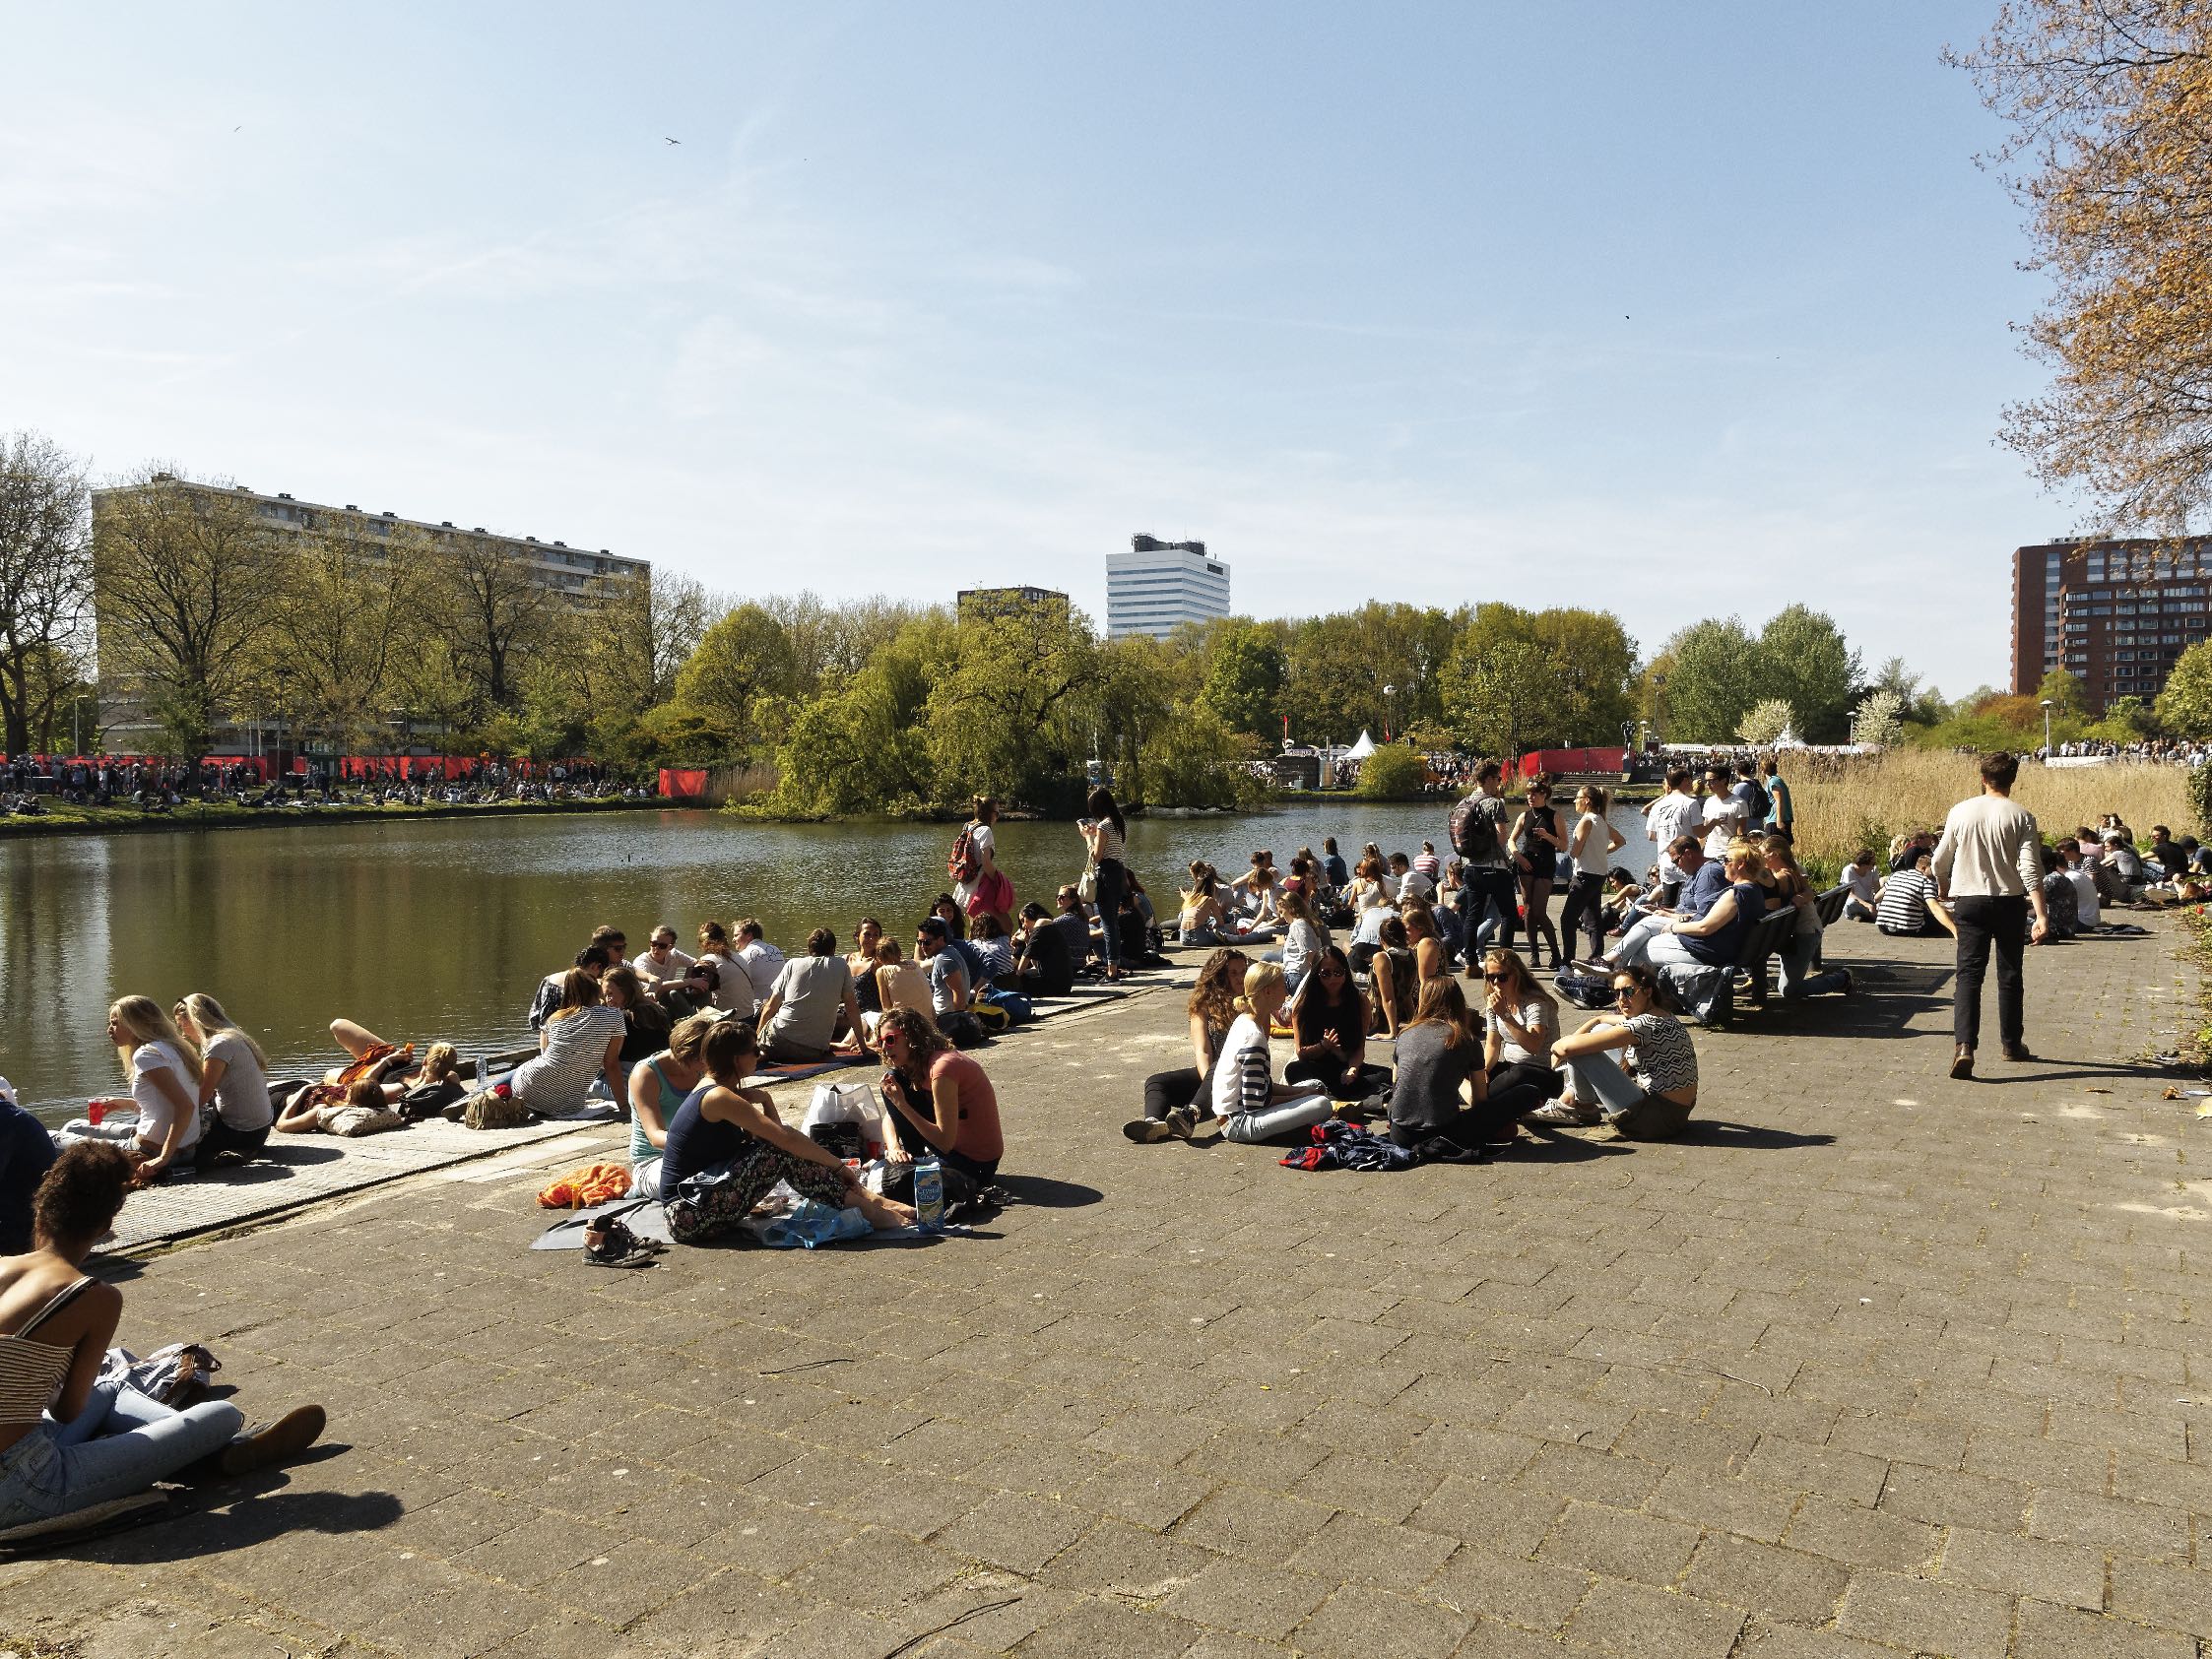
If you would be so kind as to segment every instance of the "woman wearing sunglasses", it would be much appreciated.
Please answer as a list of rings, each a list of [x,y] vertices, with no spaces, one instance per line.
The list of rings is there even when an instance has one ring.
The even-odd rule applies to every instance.
[[[1371,1016],[1366,997],[1353,981],[1345,953],[1333,943],[1320,949],[1292,999],[1290,1012],[1298,1057],[1284,1068],[1284,1082],[1316,1084],[1335,1099],[1362,1100],[1391,1079],[1389,1069],[1366,1062],[1366,1038]]]
[[[1534,1121],[1583,1126],[1606,1122],[1628,1139],[1669,1139],[1684,1126],[1697,1100],[1698,1063],[1689,1032],[1678,1019],[1657,1008],[1657,979],[1647,967],[1622,967],[1612,974],[1615,1011],[1596,1014],[1555,1044],[1552,1053],[1567,1074],[1568,1092],[1562,1099],[1529,1115]]]

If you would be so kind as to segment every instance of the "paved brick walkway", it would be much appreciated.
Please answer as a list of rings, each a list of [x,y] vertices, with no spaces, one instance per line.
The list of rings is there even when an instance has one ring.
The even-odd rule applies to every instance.
[[[0,1635],[80,1640],[84,1653],[675,1654],[1399,1654],[2198,1659],[2212,1605],[2212,1382],[2193,1338],[2212,1219],[2203,1121],[2127,1057],[2168,1046],[2196,986],[2166,937],[2079,944],[2031,957],[2031,1040],[2057,1059],[1948,1081],[1948,965],[1941,947],[1847,928],[1836,956],[1867,961],[1858,1001],[1774,1011],[1759,1028],[1701,1038],[1707,1103],[1694,1138],[1662,1148],[1558,1137],[1492,1166],[1379,1176],[1291,1174],[1256,1148],[1131,1147],[1115,1133],[1145,1070],[1176,1061],[1180,999],[1156,995],[1066,1021],[992,1053],[1028,1197],[978,1238],[897,1250],[689,1252],[651,1272],[614,1274],[523,1247],[544,1221],[515,1172],[454,1170],[273,1228],[154,1258],[126,1286],[126,1341],[209,1338],[252,1411],[317,1397],[334,1408],[333,1449],[183,1522],[0,1569]]]

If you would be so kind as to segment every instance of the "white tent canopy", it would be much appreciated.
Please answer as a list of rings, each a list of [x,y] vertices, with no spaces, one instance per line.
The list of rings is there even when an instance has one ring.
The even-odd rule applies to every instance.
[[[1346,759],[1363,759],[1372,755],[1377,747],[1367,730],[1363,728],[1357,740],[1345,753]]]

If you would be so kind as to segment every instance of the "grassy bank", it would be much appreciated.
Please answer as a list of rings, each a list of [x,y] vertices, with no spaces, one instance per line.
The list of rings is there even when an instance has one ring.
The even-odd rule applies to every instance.
[[[1945,752],[1897,749],[1836,771],[1811,772],[1796,756],[1784,761],[1784,775],[1791,787],[1798,852],[1809,867],[1828,878],[1862,846],[1883,854],[1892,836],[1922,827],[1940,827],[1951,806],[1981,790],[1976,758]],[[2187,770],[2177,766],[2123,765],[2049,769],[2030,762],[2022,767],[2013,798],[2033,813],[2047,836],[2055,840],[2111,811],[2118,814],[2144,843],[2154,822],[2168,825],[2175,835],[2201,833],[2187,794]]]
[[[34,817],[0,816],[0,841],[49,836],[148,833],[389,820],[543,815],[665,809],[680,803],[665,800],[639,801],[607,798],[553,802],[514,801],[454,804],[342,804],[263,809],[228,803],[188,802],[161,812],[122,806],[78,806],[48,802],[46,812]]]

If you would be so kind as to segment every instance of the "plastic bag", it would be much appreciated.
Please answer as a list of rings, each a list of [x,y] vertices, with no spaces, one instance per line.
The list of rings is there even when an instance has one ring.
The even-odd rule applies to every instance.
[[[763,1245],[778,1248],[803,1247],[811,1249],[838,1241],[868,1236],[874,1229],[857,1208],[840,1209],[813,1199],[803,1200],[786,1215],[756,1216],[746,1224]]]
[[[873,1088],[861,1082],[817,1083],[799,1127],[821,1145],[835,1143],[840,1155],[861,1158],[878,1155],[884,1142],[883,1112]],[[856,1124],[858,1146],[848,1146],[851,1134],[828,1136],[813,1133],[816,1129],[829,1124]]]

